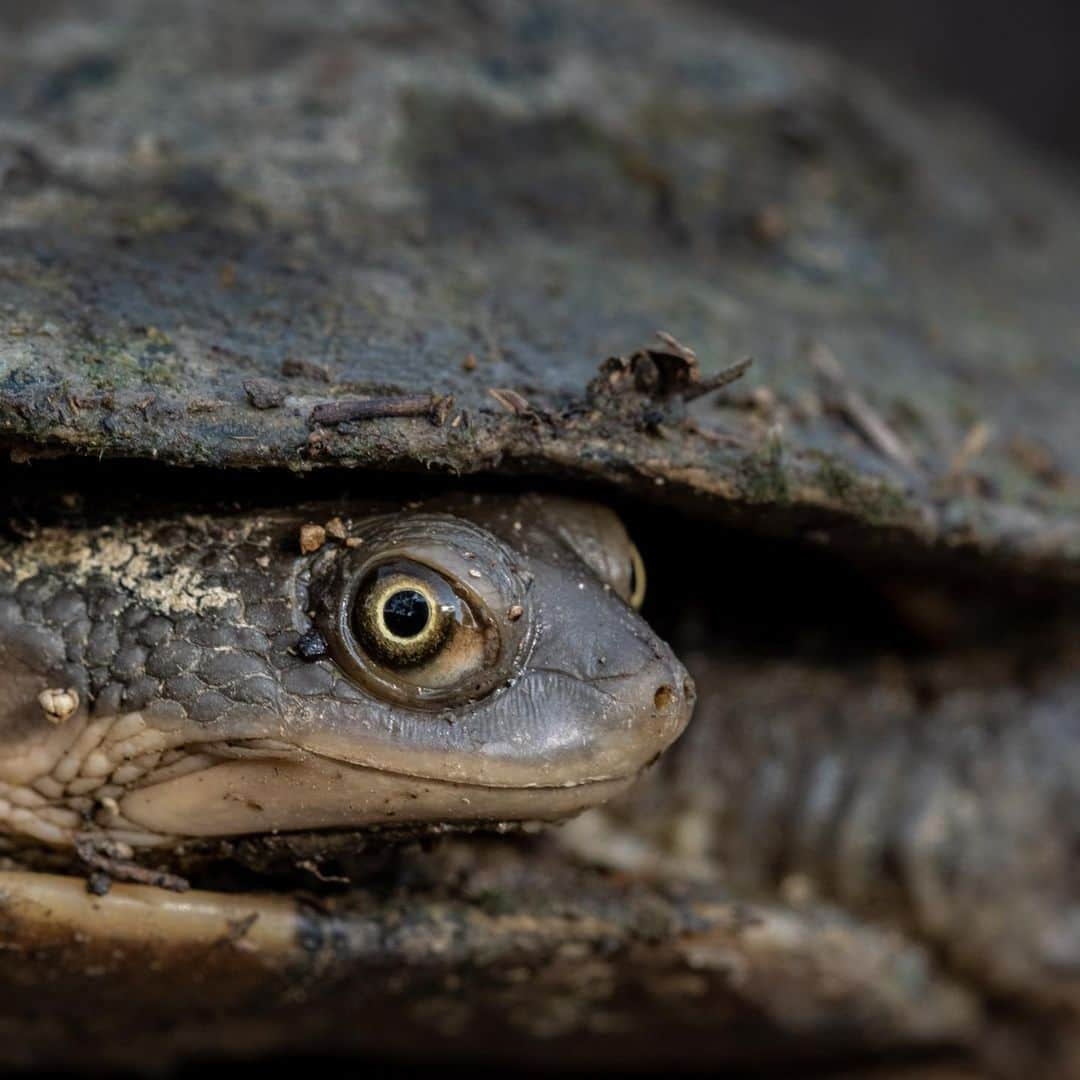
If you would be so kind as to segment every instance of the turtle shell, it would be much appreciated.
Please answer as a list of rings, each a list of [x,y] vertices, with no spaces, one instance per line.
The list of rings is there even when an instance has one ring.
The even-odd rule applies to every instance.
[[[715,498],[729,509],[825,511],[870,527],[892,526],[925,544],[958,543],[1043,561],[1076,559],[1080,448],[1076,256],[1080,203],[1052,172],[983,123],[908,109],[877,84],[816,52],[778,44],[721,15],[686,9],[662,19],[644,5],[580,13],[573,4],[483,6],[473,15],[328,6],[299,22],[286,2],[266,5],[253,25],[217,20],[214,34],[190,33],[203,16],[198,2],[136,15],[106,3],[54,48],[50,20],[27,14],[4,60],[6,85],[26,89],[0,102],[1,225],[0,436],[15,461],[64,452],[226,468],[340,466],[468,474],[531,471]],[[751,355],[755,366],[723,393],[703,394],[710,379]],[[669,344],[641,353],[659,329],[694,348],[697,366]],[[605,361],[645,356],[629,378]]]

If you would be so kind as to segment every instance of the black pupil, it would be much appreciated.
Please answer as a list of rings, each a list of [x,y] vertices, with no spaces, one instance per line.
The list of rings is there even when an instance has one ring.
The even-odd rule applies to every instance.
[[[400,638],[412,638],[418,636],[427,627],[431,613],[428,601],[421,593],[412,589],[402,589],[393,593],[385,602],[383,608],[383,618],[388,631]]]

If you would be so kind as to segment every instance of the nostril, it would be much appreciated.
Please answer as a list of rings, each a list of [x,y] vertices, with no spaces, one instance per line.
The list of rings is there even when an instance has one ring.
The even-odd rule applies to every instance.
[[[656,690],[654,696],[654,704],[657,711],[666,711],[673,705],[676,695],[676,693],[673,687],[667,684],[662,684]]]

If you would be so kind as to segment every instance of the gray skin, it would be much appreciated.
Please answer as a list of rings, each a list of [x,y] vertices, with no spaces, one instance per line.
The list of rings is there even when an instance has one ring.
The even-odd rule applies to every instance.
[[[600,812],[606,828],[589,842],[589,852],[619,851],[619,835],[634,837],[639,849],[665,853],[667,873],[721,878],[747,896],[780,894],[802,911],[826,899],[872,924],[897,926],[928,946],[953,975],[1027,1011],[1080,1019],[1080,755],[1080,652],[1075,641],[1062,648],[1059,661],[1017,683],[1010,677],[1008,657],[998,659],[1004,675],[996,685],[980,669],[980,659],[956,660],[951,684],[941,679],[934,703],[919,700],[895,669],[891,682],[874,669],[831,670],[793,657],[784,664],[749,657],[725,658],[690,648],[683,653],[701,694],[696,723],[639,790]]]
[[[49,844],[66,846],[87,837],[135,847],[167,846],[188,838],[336,827],[558,820],[620,792],[682,732],[695,696],[687,672],[630,606],[641,564],[619,520],[605,508],[558,498],[466,496],[416,504],[345,504],[230,516],[190,516],[95,528],[49,528],[0,552],[0,829]],[[378,650],[413,647],[413,638],[387,639],[381,588],[390,562],[407,582],[426,581],[445,630],[422,663]]]

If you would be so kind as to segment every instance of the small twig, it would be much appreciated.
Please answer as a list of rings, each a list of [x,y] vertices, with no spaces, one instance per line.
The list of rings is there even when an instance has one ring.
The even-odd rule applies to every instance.
[[[968,431],[964,437],[959,448],[953,456],[949,466],[949,474],[958,475],[968,470],[976,458],[980,456],[990,443],[993,433],[993,427],[984,420],[978,420]]]
[[[310,423],[330,426],[350,421],[391,417],[406,417],[425,416],[438,424],[442,422],[453,400],[449,395],[429,394],[418,394],[367,398],[345,399],[315,405],[309,417]]]
[[[692,365],[697,365],[697,355],[694,349],[683,344],[671,334],[663,330],[654,332],[656,337],[669,352]]]
[[[880,454],[912,472],[917,471],[917,463],[910,449],[863,396],[848,383],[844,372],[837,358],[826,346],[818,344],[810,350],[809,359],[824,385],[826,405],[839,414]]]
[[[105,875],[107,879],[155,886],[175,892],[187,892],[191,886],[185,878],[165,871],[148,868],[114,854],[118,847],[106,839],[93,836],[81,836],[76,839],[75,849],[80,860],[93,870]]]
[[[507,411],[516,415],[523,415],[532,411],[528,400],[519,392],[510,388],[489,388],[488,393],[499,405]]]
[[[728,368],[687,388],[682,394],[684,401],[692,401],[707,394],[718,390],[734,382],[743,376],[753,363],[753,357],[747,357]]]
[[[350,885],[352,880],[349,877],[340,875],[328,874],[324,873],[316,861],[309,859],[305,859],[298,862],[295,866],[308,872],[321,882],[326,883]]]

